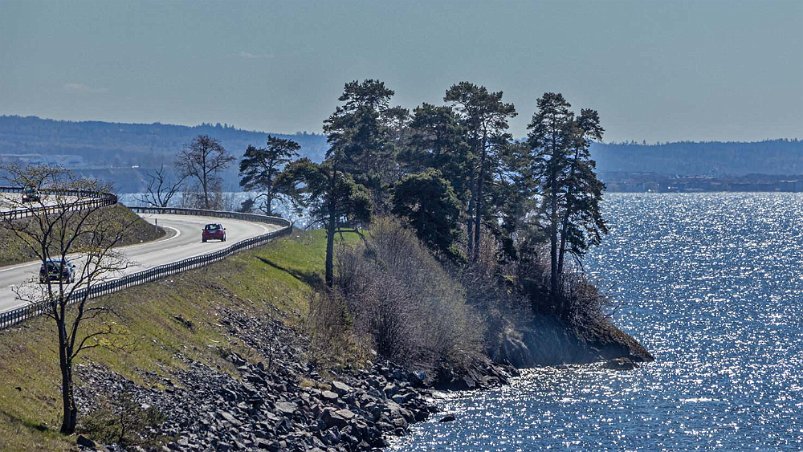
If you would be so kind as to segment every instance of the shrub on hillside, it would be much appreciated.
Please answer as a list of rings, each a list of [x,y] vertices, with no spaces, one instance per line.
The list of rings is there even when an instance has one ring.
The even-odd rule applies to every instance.
[[[326,368],[347,366],[363,360],[366,353],[367,347],[355,336],[352,326],[352,320],[348,311],[348,307],[339,291],[333,290],[328,292],[311,294],[309,302],[310,310],[306,322],[306,328],[310,341],[310,360],[315,364]]]
[[[587,330],[595,324],[609,321],[607,312],[610,305],[610,299],[598,290],[595,285],[590,282],[581,268],[568,268],[561,279],[559,299],[553,300],[549,293],[550,265],[548,248],[543,247],[534,252],[525,260],[519,262],[517,272],[523,290],[527,295],[534,310],[539,313],[555,315],[579,332]]]
[[[115,398],[102,398],[93,410],[84,417],[79,429],[95,440],[103,444],[115,444],[126,447],[131,446],[142,446],[154,449],[158,448],[163,441],[155,432],[160,425],[165,421],[165,416],[155,407],[141,405],[135,401],[131,393],[125,392],[120,394]]]
[[[355,331],[370,338],[377,352],[384,357],[409,366],[436,367],[440,362],[461,368],[482,352],[484,326],[474,310],[466,304],[465,292],[460,284],[452,278],[411,231],[392,219],[380,218],[373,224],[364,241],[355,246],[340,249],[337,264],[337,286],[348,305]]]
[[[486,351],[493,357],[501,346],[507,333],[527,324],[531,319],[531,310],[527,299],[516,285],[516,267],[514,263],[501,263],[502,245],[489,231],[485,231],[485,238],[481,243],[476,261],[454,271],[466,294],[467,303],[481,314],[486,325],[485,336]]]

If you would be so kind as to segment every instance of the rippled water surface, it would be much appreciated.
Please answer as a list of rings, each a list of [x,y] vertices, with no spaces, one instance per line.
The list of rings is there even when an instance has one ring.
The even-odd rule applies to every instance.
[[[402,450],[527,450],[550,447],[584,449],[803,449],[803,194],[608,194],[605,209],[612,233],[586,262],[594,280],[621,304],[614,316],[618,324],[644,343],[658,360],[629,373],[579,366],[566,369],[547,368],[527,371],[509,387],[444,400],[442,410],[456,414],[457,420],[449,423],[428,422],[415,426],[414,433],[395,446]]]

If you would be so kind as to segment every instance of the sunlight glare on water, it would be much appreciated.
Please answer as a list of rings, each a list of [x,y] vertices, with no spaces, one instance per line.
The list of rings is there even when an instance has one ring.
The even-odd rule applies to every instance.
[[[803,249],[803,194],[716,194],[607,194],[604,211],[612,232],[585,262],[593,280],[621,305],[613,317],[618,325],[641,341],[656,357],[657,361],[630,372],[617,372],[592,366],[528,369],[508,387],[485,392],[453,395],[440,402],[443,412],[414,427],[413,434],[393,444],[396,450],[531,450],[536,448],[603,449],[803,449]],[[455,422],[437,423],[446,412],[456,415]]]

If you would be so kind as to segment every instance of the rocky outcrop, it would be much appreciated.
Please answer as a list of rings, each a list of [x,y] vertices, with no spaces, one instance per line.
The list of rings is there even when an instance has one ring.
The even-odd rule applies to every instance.
[[[588,325],[579,330],[568,326],[555,317],[545,316],[538,316],[525,326],[516,329],[508,328],[502,336],[500,345],[492,357],[499,362],[506,362],[520,368],[550,365],[591,363],[623,358],[633,362],[649,362],[654,360],[653,356],[631,336],[623,332],[607,320],[602,320],[593,325]]]

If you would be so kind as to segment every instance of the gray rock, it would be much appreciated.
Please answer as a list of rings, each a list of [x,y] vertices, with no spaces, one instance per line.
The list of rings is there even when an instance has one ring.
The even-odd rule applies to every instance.
[[[237,426],[243,425],[241,424],[243,423],[232,414],[226,411],[221,410],[217,412],[218,416],[225,420],[231,424]]]
[[[355,413],[347,409],[341,409],[334,412],[338,415],[348,421],[354,418],[355,417]]]
[[[333,391],[338,394],[343,395],[347,394],[353,390],[350,386],[342,382],[335,380],[336,381],[332,381],[331,386]]]
[[[321,414],[321,419],[327,429],[334,427],[342,428],[348,425],[348,419],[341,414],[340,415],[340,411],[346,411],[351,414],[352,419],[354,414],[347,410],[337,410],[330,408],[326,408]]]
[[[287,415],[291,415],[296,412],[297,407],[295,403],[285,401],[275,402],[276,409],[283,414]]]
[[[603,366],[608,369],[619,370],[631,370],[639,367],[637,363],[633,362],[631,359],[624,357],[620,358],[615,358],[608,361]]]
[[[325,390],[321,392],[321,396],[325,399],[332,401],[337,400],[339,395],[329,390]]]

